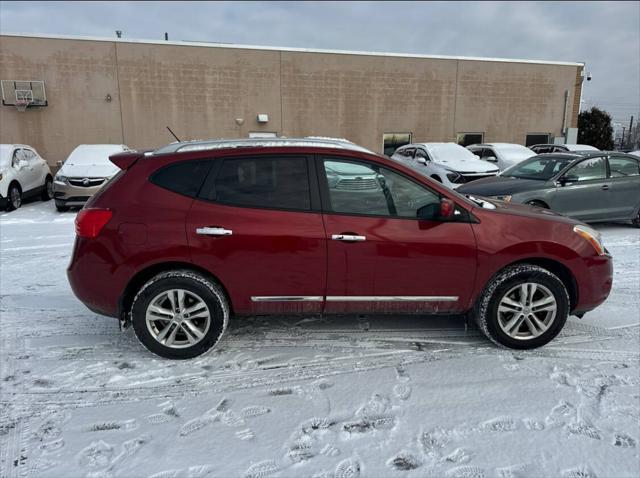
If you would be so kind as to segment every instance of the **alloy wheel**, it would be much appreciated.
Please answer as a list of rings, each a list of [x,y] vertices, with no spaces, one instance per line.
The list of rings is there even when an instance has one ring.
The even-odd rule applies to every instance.
[[[12,205],[14,209],[18,209],[21,205],[22,197],[21,199],[21,194],[18,188],[16,187],[12,187],[10,197]]]
[[[148,330],[154,339],[164,346],[171,348],[183,348],[190,347],[200,342],[206,335],[211,324],[211,314],[209,308],[202,298],[193,292],[182,289],[171,289],[162,292],[154,297],[149,303],[146,312],[146,323]]]
[[[541,284],[530,282],[526,282],[513,287],[503,296],[498,305],[498,323],[503,332],[513,339],[522,340],[529,340],[537,337],[547,331],[555,319],[558,307],[555,296],[549,289]]]

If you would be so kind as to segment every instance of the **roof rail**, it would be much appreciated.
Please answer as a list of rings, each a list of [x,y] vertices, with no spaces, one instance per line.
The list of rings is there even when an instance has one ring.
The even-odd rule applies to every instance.
[[[319,147],[351,150],[369,153],[374,153],[365,148],[355,144],[345,139],[322,137],[307,137],[297,138],[276,137],[272,138],[253,138],[231,139],[203,140],[192,141],[174,142],[155,150],[153,154],[166,154],[170,153],[198,151],[255,147]]]

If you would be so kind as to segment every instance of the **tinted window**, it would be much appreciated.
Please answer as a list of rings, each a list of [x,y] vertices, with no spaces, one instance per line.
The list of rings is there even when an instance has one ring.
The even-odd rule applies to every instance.
[[[606,167],[604,158],[600,157],[585,160],[580,162],[567,171],[566,176],[571,177],[571,180],[576,181],[584,181],[602,179],[606,179]]]
[[[411,133],[383,133],[383,148],[384,154],[390,157],[397,149],[404,145],[411,143]]]
[[[215,181],[216,201],[244,206],[301,210],[310,210],[310,194],[306,158],[302,157],[290,158],[279,158],[262,157],[256,158],[225,159]]]
[[[155,173],[149,181],[159,186],[182,195],[196,197],[212,163],[211,161],[189,161],[174,164],[163,168]]]
[[[537,134],[533,133],[535,134],[528,134],[526,135],[525,144],[527,147],[538,144],[544,144],[549,142],[549,139],[550,135],[548,134]]]
[[[639,162],[631,158],[619,157],[609,157],[609,161],[611,177],[618,177],[635,176],[640,175],[640,171]]]
[[[457,144],[465,147],[469,145],[474,144],[483,143],[484,139],[483,136],[485,135],[482,133],[457,133]]]
[[[506,177],[513,177],[525,179],[542,180],[548,180],[560,172],[574,160],[570,158],[537,157],[517,164],[505,170],[502,175]]]
[[[417,149],[416,152],[415,157],[418,158],[424,158],[428,160],[429,158],[429,157],[425,151],[421,149]]]
[[[439,196],[426,188],[394,172],[376,165],[343,161],[325,160],[324,164],[329,190],[330,206],[332,211],[349,214],[364,214],[408,218],[416,218],[418,209],[423,206],[439,202]]]

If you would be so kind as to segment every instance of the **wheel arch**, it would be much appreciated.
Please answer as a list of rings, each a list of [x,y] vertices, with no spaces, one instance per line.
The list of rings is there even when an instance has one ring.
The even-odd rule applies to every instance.
[[[494,276],[497,275],[507,268],[516,265],[529,264],[541,267],[556,275],[563,283],[569,295],[570,303],[569,311],[573,311],[578,303],[579,293],[577,282],[571,270],[559,261],[553,259],[538,257],[530,257],[532,258],[521,259],[507,265],[500,269]]]
[[[176,270],[186,270],[200,274],[218,285],[222,290],[225,296],[231,315],[233,312],[233,308],[230,295],[222,282],[213,274],[209,271],[192,263],[175,261],[152,264],[138,271],[129,281],[118,302],[118,318],[127,325],[130,321],[129,313],[135,296],[140,289],[148,280],[161,273]]]

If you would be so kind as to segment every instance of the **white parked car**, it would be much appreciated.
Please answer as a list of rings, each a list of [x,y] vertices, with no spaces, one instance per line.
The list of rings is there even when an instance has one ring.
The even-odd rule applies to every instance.
[[[534,151],[522,145],[510,143],[489,143],[487,144],[475,144],[467,146],[470,151],[483,160],[495,163],[501,171],[502,171],[524,160],[536,155]]]
[[[496,165],[481,160],[467,149],[455,143],[423,143],[409,144],[398,148],[391,158],[415,169],[423,174],[436,180],[453,189],[465,183],[478,179],[495,176],[500,172]]]
[[[57,210],[61,212],[68,210],[72,206],[82,206],[94,194],[113,176],[119,171],[118,167],[109,160],[108,156],[130,150],[126,145],[112,144],[97,144],[95,145],[80,145],[75,148],[54,178],[53,191]]]
[[[44,200],[52,199],[52,175],[49,167],[45,160],[39,156],[35,149],[27,145],[15,144],[0,144],[0,208],[10,210],[20,208],[23,199],[38,195]]]

